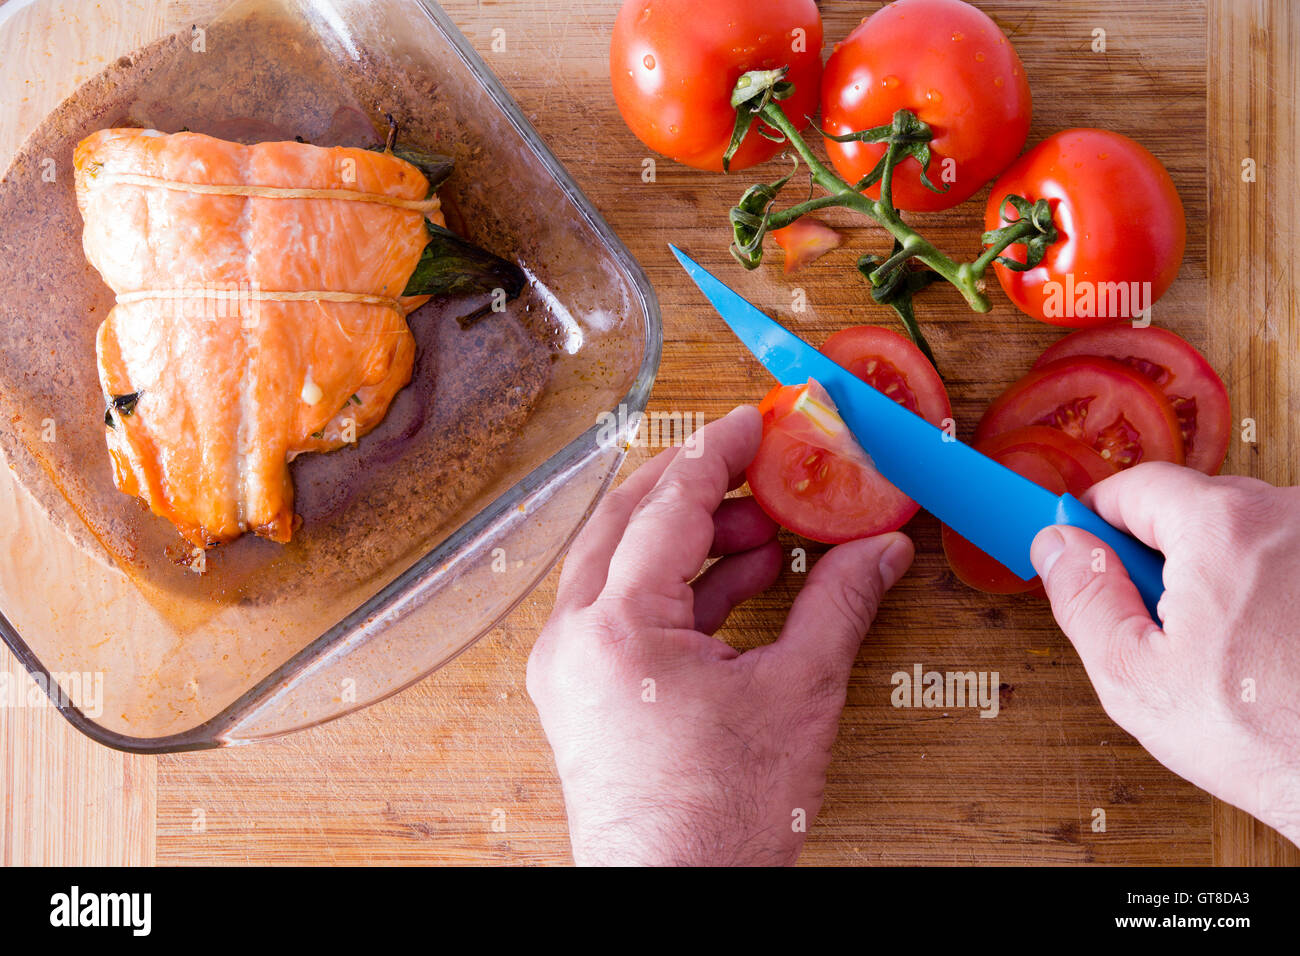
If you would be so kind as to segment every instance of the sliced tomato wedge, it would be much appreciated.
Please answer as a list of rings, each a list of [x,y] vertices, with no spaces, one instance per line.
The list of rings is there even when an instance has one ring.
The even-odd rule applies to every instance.
[[[1117,469],[1087,445],[1057,429],[1039,425],[1032,425],[998,435],[976,445],[977,449],[1056,495],[1068,492],[1077,497],[1093,484],[1114,473]],[[947,526],[942,527],[942,541],[950,567],[958,578],[970,586],[986,592],[1004,594],[1031,592],[1042,587],[1039,580],[1024,581],[1003,565]]]
[[[1039,368],[1063,358],[1078,356],[1098,356],[1118,361],[1150,379],[1160,388],[1172,406],[1179,423],[1188,466],[1212,475],[1219,472],[1227,452],[1232,429],[1229,397],[1224,383],[1207,361],[1191,344],[1173,332],[1153,326],[1135,327],[1128,320],[1081,330],[1064,337],[1042,354],[1033,367]]]
[[[919,506],[880,475],[842,421],[831,399],[817,382],[773,389],[760,404],[764,433],[758,453],[746,472],[752,495],[766,513],[783,526],[809,539],[834,544],[896,530],[915,514]],[[827,355],[904,406],[940,426],[952,413],[941,379],[919,350],[896,332],[876,327],[859,327],[835,333],[822,349]]]
[[[844,240],[842,235],[827,225],[805,215],[788,226],[770,232],[772,237],[785,253],[784,273],[788,275],[800,269],[841,245]]]
[[[1150,378],[1117,361],[1105,358],[1077,356],[1059,359],[1033,370],[995,399],[977,426],[976,443],[1027,425],[1042,425],[1059,429],[1098,452],[1102,458],[1121,469],[1146,461],[1185,462],[1182,434],[1174,409],[1159,387]]]

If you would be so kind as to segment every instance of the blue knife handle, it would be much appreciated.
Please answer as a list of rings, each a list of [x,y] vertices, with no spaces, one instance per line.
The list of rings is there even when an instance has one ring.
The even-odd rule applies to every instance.
[[[1140,594],[1153,620],[1161,624],[1157,611],[1157,604],[1164,591],[1163,575],[1164,559],[1162,554],[1112,526],[1068,493],[1059,498],[1056,519],[1058,524],[1075,527],[1089,532],[1109,546],[1120,559]]]

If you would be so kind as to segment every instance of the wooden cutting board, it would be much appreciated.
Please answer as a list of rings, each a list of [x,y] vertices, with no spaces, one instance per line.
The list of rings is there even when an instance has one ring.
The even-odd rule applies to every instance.
[[[1271,831],[1166,772],[1104,715],[1074,653],[1041,603],[965,590],[946,570],[935,522],[923,514],[909,527],[919,546],[916,567],[888,598],[854,670],[822,812],[802,857],[806,863],[1296,863],[1300,854]],[[523,685],[526,656],[551,604],[554,574],[505,624],[444,670],[398,697],[324,727],[271,743],[220,752],[149,758],[113,754],[81,740],[53,711],[0,710],[2,862],[464,862],[565,863],[569,858],[563,806],[548,749]],[[1259,440],[1233,444],[1226,470],[1294,485],[1300,440],[1300,340],[1293,283],[1297,76],[1300,10],[1285,0],[1060,0],[1050,3],[980,0],[1014,41],[1031,78],[1035,112],[1031,142],[1067,126],[1102,125],[1140,138],[1169,166],[1188,210],[1190,244],[1180,279],[1156,308],[1155,319],[1203,346],[1230,386],[1236,419],[1254,418]],[[622,125],[608,92],[607,49],[617,2],[455,2],[444,5],[649,273],[663,304],[666,349],[652,409],[719,416],[739,401],[757,401],[770,384],[760,367],[731,340],[668,256],[666,242],[675,241],[816,344],[843,325],[892,320],[870,305],[851,268],[856,255],[885,246],[881,231],[852,223],[847,246],[789,281],[775,264],[748,276],[728,259],[726,212],[749,182],[780,175],[779,165],[731,177],[699,173],[658,158],[654,183],[642,179],[648,153]],[[945,289],[934,288],[919,306],[966,438],[990,398],[1021,373],[1057,333],[1020,315],[996,292],[994,313],[976,317]],[[975,711],[894,710],[889,675],[916,665],[939,670],[997,670],[1002,685],[998,718],[981,720]],[[802,576],[791,571],[768,593],[735,613],[725,637],[743,647],[774,639]],[[923,219],[923,228],[953,253],[976,250],[983,196],[953,212]],[[823,2],[827,38],[840,40],[877,2]],[[1258,171],[1253,184],[1240,178],[1247,157]],[[806,311],[792,310],[796,287],[807,297]],[[1105,810],[1106,832],[1092,830],[1097,809]],[[1106,51],[1093,52],[1097,29],[1105,31]]]

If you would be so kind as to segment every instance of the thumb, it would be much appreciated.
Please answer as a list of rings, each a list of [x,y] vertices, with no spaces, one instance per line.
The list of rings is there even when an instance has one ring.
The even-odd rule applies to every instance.
[[[884,594],[900,579],[912,562],[914,551],[912,542],[906,535],[896,532],[837,545],[825,554],[814,567],[792,607],[780,637],[774,646],[782,653],[796,656],[822,674],[843,674],[845,681]]]
[[[1134,675],[1134,663],[1147,647],[1144,639],[1161,629],[1151,618],[1135,585],[1115,553],[1089,532],[1066,526],[1053,526],[1039,532],[1032,545],[1030,558],[1041,578],[1057,622],[1076,649],[1094,683],[1104,676],[1108,683],[1128,683]]]

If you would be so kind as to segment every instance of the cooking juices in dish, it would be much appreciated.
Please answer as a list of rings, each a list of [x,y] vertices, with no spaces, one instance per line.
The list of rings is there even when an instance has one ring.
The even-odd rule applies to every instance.
[[[447,158],[408,152],[436,178],[387,149],[322,148],[300,142],[234,143],[187,131],[168,136],[155,130],[105,129],[82,140],[74,155],[77,202],[85,221],[84,254],[116,294],[116,302],[96,336],[99,374],[107,407],[104,424],[117,488],[144,500],[198,548],[229,542],[249,531],[278,542],[288,542],[295,526],[289,462],[303,452],[328,452],[353,443],[377,426],[412,373],[416,345],[405,317],[437,293],[518,293],[524,282],[519,268],[465,244],[445,230],[435,189],[452,165]]]
[[[207,53],[193,54],[189,32],[168,36],[117,61],[79,88],[31,133],[0,181],[0,259],[9,271],[0,311],[0,442],[15,475],[80,548],[125,570],[150,605],[180,632],[192,635],[231,608],[264,609],[319,634],[514,483],[550,451],[538,443],[567,440],[562,428],[530,429],[539,409],[584,385],[617,395],[623,371],[608,362],[608,385],[592,352],[567,353],[565,328],[549,303],[558,282],[569,305],[592,309],[580,296],[592,268],[581,229],[563,255],[571,224],[555,222],[547,205],[525,210],[502,199],[501,176],[525,192],[545,189],[532,164],[484,152],[481,126],[460,120],[476,103],[423,72],[402,73],[364,50],[340,57],[296,20],[254,12],[207,24]],[[548,289],[532,279],[504,310],[464,323],[490,301],[474,296],[437,297],[410,314],[407,324],[415,344],[410,384],[399,390],[374,431],[329,454],[303,454],[292,462],[293,510],[301,519],[287,547],[251,533],[207,553],[198,575],[193,546],[142,503],[117,489],[106,450],[105,397],[97,366],[97,330],[115,305],[115,295],[85,255],[72,163],[78,143],[103,129],[185,130],[244,145],[302,139],[315,146],[384,149],[389,112],[400,122],[396,154],[416,145],[455,158],[455,170],[437,190],[448,227],[477,245],[504,253],[534,272],[557,256],[585,271],[583,287],[547,264]],[[42,427],[55,421],[57,441],[43,441]],[[57,164],[53,181],[46,181],[47,157]]]
[[[242,0],[237,4],[180,1],[157,11],[83,1],[88,16],[121,20],[121,28],[93,32],[67,15],[66,0],[33,0],[20,17],[0,18],[0,39],[49,65],[28,81],[0,75],[9,103],[30,100],[13,135],[0,138],[0,255],[7,274],[0,302],[0,441],[6,467],[0,486],[0,520],[9,549],[0,551],[3,638],[32,669],[104,675],[102,714],[88,716],[87,732],[114,745],[170,750],[257,738],[320,722],[379,699],[426,674],[484,634],[544,574],[619,464],[621,447],[604,443],[597,425],[605,414],[642,410],[659,356],[659,312],[643,274],[440,9],[417,0]],[[455,159],[455,170],[437,190],[448,225],[458,236],[517,262],[526,281],[518,296],[468,322],[493,297],[437,296],[406,319],[415,345],[411,378],[370,433],[333,452],[299,455],[290,466],[298,525],[286,545],[250,533],[198,556],[171,524],[116,487],[105,447],[106,400],[96,361],[96,332],[116,303],[114,294],[84,254],[72,163],[77,143],[100,130],[130,128],[196,133],[247,146],[271,142],[385,150],[388,113],[399,122],[395,154],[417,147]],[[429,229],[429,244],[445,251],[452,239]],[[496,574],[501,547],[509,569]]]

